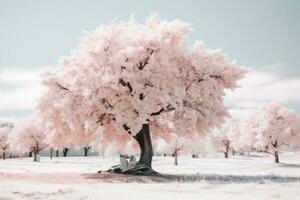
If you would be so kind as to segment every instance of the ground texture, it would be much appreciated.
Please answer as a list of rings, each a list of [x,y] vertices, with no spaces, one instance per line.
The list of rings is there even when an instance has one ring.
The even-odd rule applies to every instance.
[[[105,159],[98,157],[78,157],[56,158],[50,159],[42,156],[40,163],[33,163],[31,158],[0,160],[0,200],[21,199],[69,199],[82,200],[86,199],[109,200],[121,199],[142,200],[153,199],[151,200],[166,199],[179,200],[187,199],[223,199],[237,200],[246,199],[252,200],[269,199],[284,199],[289,200],[300,199],[300,153],[288,153],[281,156],[282,163],[278,164],[274,164],[272,159],[269,155],[263,154],[256,154],[248,156],[236,156],[228,159],[218,158],[201,158],[195,159],[187,157],[183,157],[179,158],[179,166],[173,166],[173,158],[169,157],[154,157],[153,164],[154,169],[162,174],[161,176],[153,177],[118,175],[103,172],[99,174],[95,172],[107,169],[118,161],[117,160]]]

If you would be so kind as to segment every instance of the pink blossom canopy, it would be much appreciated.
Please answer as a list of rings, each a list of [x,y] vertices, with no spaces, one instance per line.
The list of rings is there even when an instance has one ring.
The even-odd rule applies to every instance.
[[[48,72],[44,74],[43,81],[48,90],[41,99],[38,108],[44,119],[46,119],[50,130],[54,134],[67,136],[60,138],[70,140],[71,136],[78,141],[88,138],[92,141],[98,134],[102,144],[117,140],[119,145],[125,145],[130,138],[128,132],[132,135],[136,135],[144,123],[153,122],[153,124],[166,126],[172,129],[171,133],[184,136],[206,132],[211,128],[221,124],[228,113],[223,103],[224,89],[233,89],[237,87],[236,81],[242,78],[246,71],[243,67],[231,62],[220,50],[209,49],[204,46],[203,42],[196,42],[190,49],[187,45],[187,36],[191,29],[190,25],[178,20],[166,21],[153,14],[147,19],[145,24],[141,24],[132,19],[127,22],[122,22],[105,26],[101,26],[94,31],[85,34],[76,50],[72,51],[70,56],[61,58],[59,63],[60,69],[54,72]],[[165,131],[154,131],[154,134],[169,134]]]

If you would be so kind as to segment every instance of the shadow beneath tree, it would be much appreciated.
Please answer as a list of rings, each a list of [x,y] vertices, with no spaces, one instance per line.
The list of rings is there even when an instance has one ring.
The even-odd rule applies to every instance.
[[[199,173],[192,175],[184,175],[162,174],[155,176],[147,176],[131,175],[104,172],[96,174],[84,174],[85,179],[96,179],[104,182],[113,183],[134,183],[132,182],[139,183],[169,183],[173,182],[184,183],[189,183],[205,181],[211,184],[221,184],[242,183],[255,183],[264,184],[268,182],[279,183],[300,182],[300,177],[290,177],[271,175],[227,175],[205,174],[199,174]]]
[[[292,164],[280,163],[281,168],[282,167],[295,168],[300,168],[300,164]]]

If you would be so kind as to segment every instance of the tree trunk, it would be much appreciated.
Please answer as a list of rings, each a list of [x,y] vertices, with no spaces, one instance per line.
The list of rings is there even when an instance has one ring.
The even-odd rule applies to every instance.
[[[176,165],[177,167],[178,163],[178,154],[176,149],[174,152],[174,165]]]
[[[225,158],[228,158],[229,150],[229,144],[226,144],[226,149],[224,153]]]
[[[227,158],[228,158],[228,152],[224,152],[224,157]]]
[[[34,152],[34,162],[40,162],[40,157],[39,152]]]
[[[64,148],[63,151],[63,156],[66,157],[67,157],[67,153],[69,149],[68,148]]]
[[[59,150],[56,150],[56,157],[59,157]]]
[[[232,150],[232,155],[235,155],[236,153],[236,151],[234,150]]]
[[[151,139],[150,135],[149,124],[143,124],[142,128],[134,138],[136,139],[140,147],[141,153],[138,163],[143,164],[149,167],[150,168],[152,168],[152,163],[153,151]]]
[[[6,155],[4,151],[3,153],[2,157],[3,155],[3,160],[7,159],[6,158]]]
[[[197,154],[192,154],[192,158],[199,158],[199,155]]]
[[[153,151],[151,139],[150,135],[149,124],[143,124],[142,129],[134,136],[133,137],[138,143],[140,147],[141,152],[140,156],[139,161],[132,166],[125,170],[121,168],[121,165],[111,166],[113,167],[108,170],[108,172],[122,173],[136,175],[158,175],[159,173],[153,170],[152,167],[152,163]],[[101,171],[97,172],[101,174]]]
[[[51,148],[50,151],[50,159],[54,158],[53,157],[53,148]]]
[[[277,151],[274,153],[274,161],[275,163],[279,163],[279,155]]]
[[[29,157],[32,157],[32,152],[30,151],[29,153]]]
[[[90,148],[91,147],[85,147],[83,148],[84,150],[84,156],[88,156],[88,152]]]

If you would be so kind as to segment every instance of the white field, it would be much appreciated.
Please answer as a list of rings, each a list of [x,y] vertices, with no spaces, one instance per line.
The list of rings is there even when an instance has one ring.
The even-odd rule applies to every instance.
[[[138,199],[146,200],[150,199],[155,200],[159,199],[164,200],[172,199],[173,200],[208,199],[226,200],[224,199],[236,200],[247,199],[251,200],[270,199],[275,200],[279,199],[292,200],[300,199],[300,152],[298,153],[287,153],[280,156],[282,164],[274,164],[272,156],[265,154],[256,154],[248,156],[235,156],[228,159],[221,158],[201,158],[195,159],[188,157],[179,157],[179,166],[173,166],[173,158],[169,157],[154,157],[153,164],[154,169],[164,174],[178,175],[171,178],[154,178],[148,177],[116,175],[107,173],[95,174],[99,170],[104,170],[117,163],[119,160],[106,159],[98,157],[80,157],[54,158],[51,160],[46,157],[42,157],[40,163],[33,163],[31,158],[0,160],[0,200],[19,199],[56,199],[71,199],[82,200],[86,199],[101,200],[129,199],[134,200]]]

